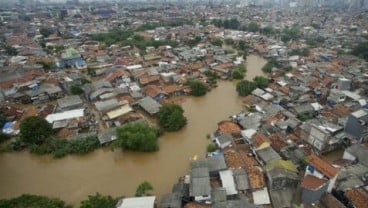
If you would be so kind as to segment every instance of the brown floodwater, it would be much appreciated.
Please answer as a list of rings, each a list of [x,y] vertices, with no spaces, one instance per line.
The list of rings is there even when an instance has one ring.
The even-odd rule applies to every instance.
[[[97,192],[108,195],[117,196],[130,196],[134,194],[136,188],[142,181],[147,180],[153,185],[154,189],[152,193],[158,196],[170,192],[173,184],[188,171],[190,158],[197,154],[199,159],[205,157],[206,147],[209,142],[206,135],[216,130],[218,122],[241,110],[241,102],[235,91],[235,82],[218,81],[218,87],[202,97],[183,97],[181,103],[188,121],[188,125],[178,132],[172,133],[165,133],[159,140],[160,150],[152,153],[123,152],[119,150],[112,151],[107,147],[82,156],[70,156],[60,159],[54,159],[49,156],[35,156],[25,151],[16,153],[5,153],[0,155],[0,198],[7,198],[17,196],[23,193],[37,194],[60,198],[69,203],[77,205],[80,201]],[[266,63],[264,59],[251,55],[247,62],[249,78],[262,74],[260,68]]]
[[[250,80],[257,76],[265,76],[265,75],[261,69],[267,62],[268,61],[260,56],[258,56],[253,54],[249,54],[251,55],[248,55],[246,60],[245,63],[247,69],[247,73],[246,74],[245,79]]]

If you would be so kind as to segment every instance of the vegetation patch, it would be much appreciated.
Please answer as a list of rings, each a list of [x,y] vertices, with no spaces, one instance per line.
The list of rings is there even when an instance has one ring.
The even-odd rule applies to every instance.
[[[184,111],[180,105],[172,104],[167,104],[160,107],[158,114],[157,115],[157,116],[160,127],[167,131],[177,131],[179,130],[187,124],[187,120],[185,116],[183,115]]]
[[[148,152],[156,151],[159,149],[157,139],[158,135],[156,129],[146,124],[136,123],[134,124],[127,124],[121,127],[117,128],[117,139],[112,143],[113,147],[118,147],[124,150],[130,150]]]

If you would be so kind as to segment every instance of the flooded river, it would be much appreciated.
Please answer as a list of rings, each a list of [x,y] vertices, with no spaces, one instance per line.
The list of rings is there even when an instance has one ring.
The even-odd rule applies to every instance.
[[[59,198],[76,205],[88,196],[97,192],[114,196],[130,196],[134,194],[136,188],[142,181],[147,180],[154,186],[153,194],[158,196],[170,192],[173,184],[177,181],[178,177],[187,173],[189,166],[189,159],[195,155],[202,159],[205,155],[206,147],[209,142],[205,135],[216,130],[217,122],[241,110],[241,102],[235,91],[235,83],[221,81],[216,88],[203,97],[184,97],[182,104],[189,124],[179,132],[171,133],[166,133],[159,139],[160,151],[151,153],[122,152],[118,150],[112,151],[108,148],[100,149],[83,156],[68,156],[62,159],[54,159],[48,156],[40,156],[32,155],[27,152],[0,154],[0,198],[14,197],[24,193],[40,194]],[[251,55],[248,59],[247,63],[249,79],[262,74],[260,68],[266,63],[264,59]]]

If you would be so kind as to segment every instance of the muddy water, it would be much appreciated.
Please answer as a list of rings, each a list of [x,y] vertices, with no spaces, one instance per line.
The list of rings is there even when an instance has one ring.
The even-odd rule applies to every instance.
[[[257,76],[265,76],[265,75],[261,69],[267,62],[268,61],[261,57],[253,54],[252,54],[248,56],[246,62],[245,60],[246,69],[247,67],[247,72],[245,78],[245,79],[250,80]]]
[[[203,97],[196,98],[188,97],[183,98],[182,105],[185,111],[185,115],[188,119],[188,125],[179,132],[165,134],[159,139],[160,151],[153,153],[145,153],[123,152],[119,150],[112,151],[108,148],[100,149],[84,156],[68,156],[62,159],[55,160],[48,156],[38,156],[32,155],[27,152],[0,154],[0,198],[13,197],[25,193],[40,194],[60,198],[75,205],[95,192],[117,196],[131,196],[140,182],[147,179],[154,187],[154,194],[158,196],[170,192],[173,184],[177,181],[178,177],[186,174],[189,164],[189,159],[195,155],[202,159],[205,155],[206,146],[209,142],[206,138],[206,134],[213,132],[216,128],[216,123],[241,110],[241,103],[235,92],[235,84],[231,82],[218,82],[219,86]],[[257,66],[257,60],[263,64],[264,60],[251,56],[248,60],[248,72],[256,69],[260,70],[262,65]],[[252,71],[251,76],[260,75]]]

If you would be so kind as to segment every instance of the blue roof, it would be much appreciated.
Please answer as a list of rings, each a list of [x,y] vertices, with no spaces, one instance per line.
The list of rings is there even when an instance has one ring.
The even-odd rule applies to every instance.
[[[3,127],[3,129],[11,128],[13,126],[13,122],[6,122]]]

